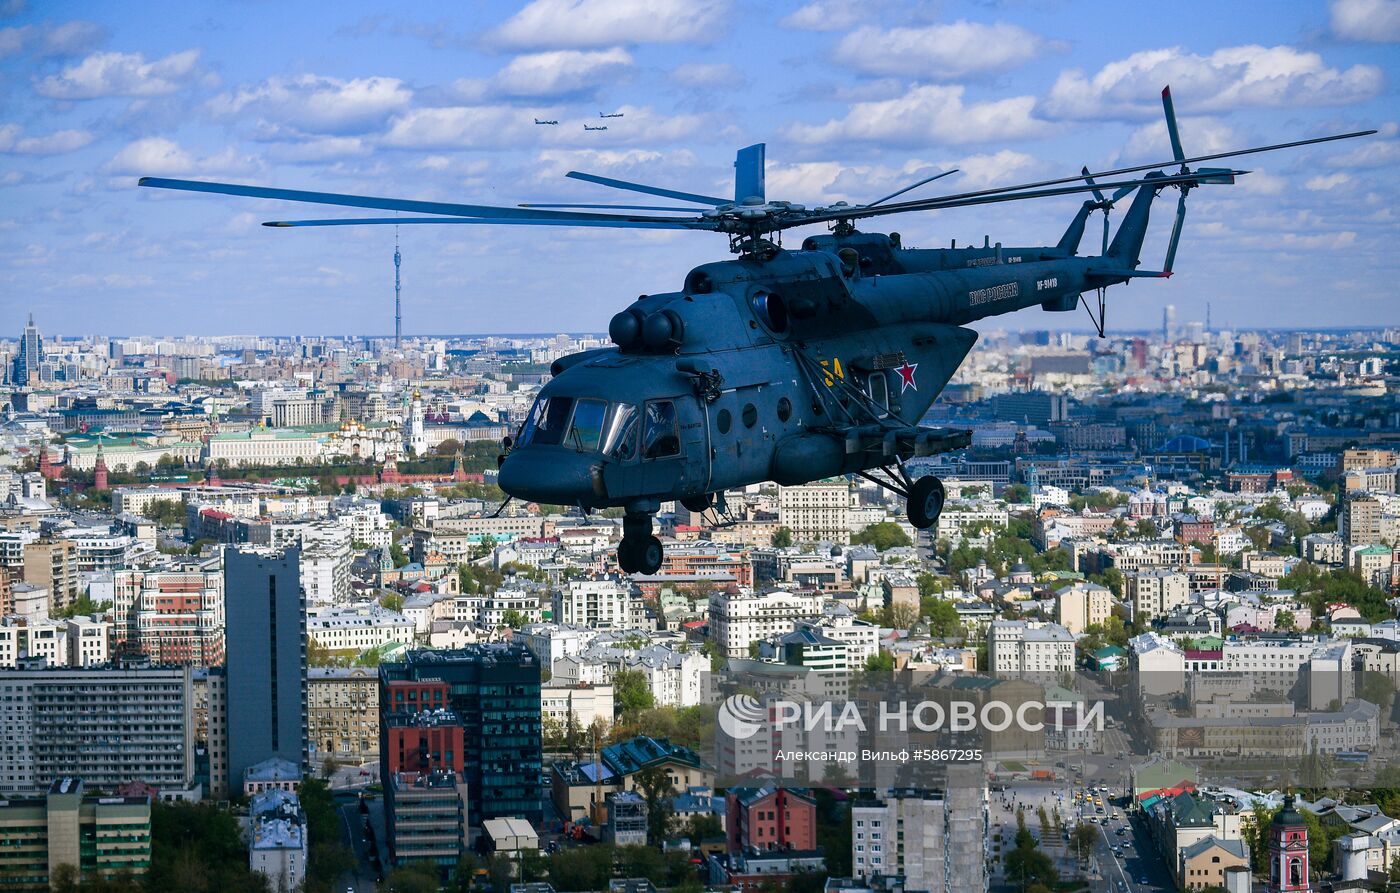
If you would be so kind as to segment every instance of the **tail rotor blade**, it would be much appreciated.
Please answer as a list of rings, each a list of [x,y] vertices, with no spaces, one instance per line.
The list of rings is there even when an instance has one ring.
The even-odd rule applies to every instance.
[[[1163,272],[1169,274],[1173,271],[1174,258],[1177,250],[1185,214],[1186,190],[1182,189],[1177,205],[1174,222],[1167,250]]]
[[[1161,96],[1165,114],[1169,138],[1175,160],[1182,164],[1183,171],[1185,168],[1185,156],[1181,145],[1174,108],[1169,86],[1163,88]]]
[[[1105,210],[1103,216],[1103,229],[1101,255],[1107,255],[1110,239],[1110,225],[1107,210]]]
[[[1134,190],[1137,186],[1125,185],[1115,191],[1112,196],[1111,203],[1115,203]]]
[[[1092,192],[1097,202],[1102,204],[1106,201],[1102,192],[1097,187],[1086,165],[1081,170],[1084,179],[1089,186],[1093,187]]]

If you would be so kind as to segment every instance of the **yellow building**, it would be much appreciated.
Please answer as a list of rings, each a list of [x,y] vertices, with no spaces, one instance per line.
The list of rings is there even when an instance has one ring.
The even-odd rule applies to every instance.
[[[82,779],[62,778],[55,780],[44,797],[0,801],[0,887],[47,888],[60,865],[73,865],[82,880],[125,872],[139,876],[149,870],[151,855],[151,804],[149,796],[107,797],[84,793]]]

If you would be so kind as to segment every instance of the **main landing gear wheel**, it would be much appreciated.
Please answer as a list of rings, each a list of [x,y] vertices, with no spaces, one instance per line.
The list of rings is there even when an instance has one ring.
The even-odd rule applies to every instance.
[[[659,538],[649,534],[644,536],[624,537],[618,547],[618,563],[624,573],[655,574],[660,568],[664,559],[664,550]]]
[[[922,477],[915,481],[909,491],[907,502],[907,512],[910,523],[917,529],[928,529],[935,526],[942,511],[946,496],[944,487],[940,479],[932,475]]]

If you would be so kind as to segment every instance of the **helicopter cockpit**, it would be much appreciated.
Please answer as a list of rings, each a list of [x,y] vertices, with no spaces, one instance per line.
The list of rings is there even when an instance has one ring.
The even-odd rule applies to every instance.
[[[540,396],[532,409],[522,429],[518,447],[539,446],[559,446],[579,452],[599,452],[619,462],[629,462],[639,454],[646,459],[657,459],[677,455],[680,449],[676,408],[672,400],[648,400],[640,414],[634,404],[590,398],[562,396]],[[640,449],[638,442],[639,431],[641,435]]]

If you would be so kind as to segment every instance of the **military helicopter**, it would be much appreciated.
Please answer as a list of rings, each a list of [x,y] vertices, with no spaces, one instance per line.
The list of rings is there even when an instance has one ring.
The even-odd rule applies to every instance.
[[[690,510],[725,512],[724,491],[763,481],[795,485],[840,475],[860,475],[904,497],[909,521],[919,529],[935,526],[944,502],[944,487],[935,476],[910,477],[906,460],[967,447],[971,432],[918,424],[978,338],[969,322],[1037,305],[1051,312],[1072,312],[1083,302],[1102,335],[1105,288],[1135,279],[1171,276],[1189,192],[1199,186],[1229,184],[1248,171],[1188,166],[1201,162],[1368,135],[1369,130],[1192,157],[1182,150],[1169,89],[1162,96],[1173,160],[918,200],[890,201],[949,172],[942,172],[867,204],[814,207],[766,199],[763,143],[738,151],[733,200],[575,172],[569,178],[699,206],[564,204],[499,207],[360,196],[145,177],[142,186],[407,212],[434,216],[271,221],[273,227],[379,224],[509,224],[700,230],[725,233],[736,259],[700,265],[687,274],[679,290],[641,296],[612,318],[608,332],[615,345],[560,358],[513,442],[507,437],[499,463],[499,485],[512,497],[593,510],[620,506],[625,512],[617,563],[626,572],[655,573],[665,559],[651,528],[662,502],[678,500]],[[854,221],[882,215],[1089,193],[1056,245],[1024,247],[905,248],[898,233],[860,233]],[[1180,196],[1162,270],[1141,270],[1139,259],[1154,198],[1173,187]],[[1101,252],[1087,257],[1076,253],[1092,213],[1105,215]],[[798,251],[781,247],[782,231],[812,224],[829,224],[828,233],[806,237]],[[1110,242],[1107,215],[1117,201],[1136,194]]]

